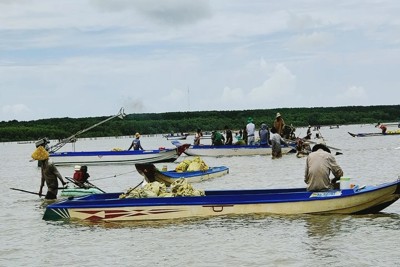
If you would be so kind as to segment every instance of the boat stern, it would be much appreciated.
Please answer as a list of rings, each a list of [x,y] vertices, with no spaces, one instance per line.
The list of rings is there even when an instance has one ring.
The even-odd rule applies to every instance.
[[[45,220],[60,220],[69,219],[70,217],[68,210],[69,209],[59,208],[52,208],[50,204],[49,206],[47,206],[44,214],[42,219]]]

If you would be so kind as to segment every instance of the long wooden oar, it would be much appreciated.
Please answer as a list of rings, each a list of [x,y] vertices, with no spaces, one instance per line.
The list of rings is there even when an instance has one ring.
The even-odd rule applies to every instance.
[[[305,142],[307,142],[313,144],[318,144],[318,142],[312,141],[308,139],[300,138]],[[334,150],[341,150],[340,148],[336,148],[331,146],[325,145],[327,147]],[[297,143],[296,142],[296,141],[288,139],[283,139],[287,142]]]
[[[34,192],[21,189],[15,188],[11,188],[9,189],[19,191],[21,192],[28,193],[41,196],[45,196],[45,195],[37,193],[38,192]]]
[[[84,183],[86,183],[95,188],[99,190],[104,193],[107,193],[105,191],[99,188],[93,184],[87,181]]]

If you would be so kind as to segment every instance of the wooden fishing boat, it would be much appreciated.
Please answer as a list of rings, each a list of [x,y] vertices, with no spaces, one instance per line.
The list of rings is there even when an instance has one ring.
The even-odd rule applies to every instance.
[[[168,140],[186,140],[188,135],[189,134],[165,134],[167,135],[162,135]]]
[[[260,146],[256,145],[252,146],[246,145],[224,145],[220,146],[206,145],[191,145],[183,152],[189,156],[213,157],[230,156],[243,156],[266,155],[272,155],[272,146]],[[282,154],[286,154],[290,152],[295,152],[296,144],[289,144],[289,146],[282,145]],[[172,141],[173,144],[178,147],[184,145],[178,141]]]
[[[334,190],[319,192],[309,192],[304,188],[280,189],[217,190],[205,191],[205,196],[162,197],[140,198],[119,198],[121,193],[113,193],[97,194],[60,201],[47,206],[43,218],[45,220],[77,219],[87,221],[131,221],[172,219],[194,217],[203,217],[227,215],[266,214],[362,214],[377,213],[397,201],[400,197],[400,180],[392,182],[362,187],[356,186],[352,189]]]
[[[106,151],[93,151],[71,152],[60,152],[50,153],[50,158],[56,166],[83,165],[94,165],[117,164],[126,164],[147,163],[170,162],[174,161],[190,146],[186,144],[182,147],[176,148],[148,150],[138,150]]]
[[[205,134],[204,132],[200,139],[211,139],[212,135],[211,133],[207,132]]]
[[[381,136],[387,136],[398,135],[400,134],[400,130],[397,130],[393,131],[389,130],[385,132],[387,133],[378,132],[372,133],[356,133],[347,132],[353,137],[364,137]]]
[[[146,182],[152,182],[156,181],[164,183],[168,186],[178,179],[183,178],[187,179],[190,183],[198,182],[222,176],[229,173],[229,168],[225,166],[211,167],[207,170],[201,171],[190,171],[178,172],[174,170],[165,171],[161,171],[156,168],[154,164],[135,164],[137,171],[145,178]]]

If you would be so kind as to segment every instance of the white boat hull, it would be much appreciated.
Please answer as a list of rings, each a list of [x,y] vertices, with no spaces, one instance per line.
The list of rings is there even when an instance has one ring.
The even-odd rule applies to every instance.
[[[244,156],[267,155],[272,155],[272,148],[268,147],[257,147],[255,146],[252,148],[248,146],[240,146],[234,147],[230,146],[229,148],[221,147],[213,147],[209,146],[206,148],[201,148],[201,146],[197,147],[190,146],[184,153],[190,156],[201,156],[199,157],[206,156],[212,157],[231,156]],[[286,154],[294,148],[291,147],[282,147],[282,154]]]
[[[161,162],[172,162],[176,160],[179,156],[179,155],[176,149],[168,149],[164,150],[148,150],[140,151],[140,153],[135,153],[131,151],[104,151],[82,152],[64,152],[54,153],[50,154],[50,158],[53,163],[57,166],[67,166],[79,164],[80,165],[95,165],[118,164],[152,163]]]

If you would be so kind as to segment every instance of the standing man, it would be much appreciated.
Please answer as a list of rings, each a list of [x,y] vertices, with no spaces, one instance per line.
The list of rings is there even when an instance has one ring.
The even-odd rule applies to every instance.
[[[273,128],[274,126],[278,134],[282,136],[283,138],[283,131],[285,124],[285,123],[280,113],[278,112],[276,115],[276,117],[273,123]]]
[[[200,128],[198,128],[195,135],[194,140],[194,145],[200,145],[200,141],[202,136],[203,136],[202,131]]]
[[[232,145],[233,143],[233,137],[232,132],[228,126],[225,126],[225,130],[226,138],[225,145]]]
[[[58,189],[58,179],[64,187],[67,183],[63,179],[63,178],[53,163],[49,161],[49,154],[43,146],[39,146],[32,155],[32,158],[40,161],[41,173],[41,181],[40,188],[38,193],[40,197],[45,183],[46,183],[48,189],[46,194],[45,199],[57,199]]]
[[[304,180],[307,185],[307,191],[324,191],[328,190],[333,189],[335,183],[343,176],[343,172],[341,168],[337,163],[330,150],[324,143],[314,145],[311,152],[308,156],[306,161],[305,176]],[[331,171],[335,178],[331,180],[329,178]]]
[[[140,134],[137,132],[135,135],[135,139],[133,140],[131,146],[127,149],[130,150],[133,148],[135,150],[143,150],[143,149],[140,142]]]
[[[247,145],[255,145],[255,123],[254,125],[252,117],[249,117],[248,120],[248,122],[246,126],[247,138]]]
[[[305,139],[311,139],[312,135],[311,130],[311,125],[309,125],[307,131],[306,137],[303,138]]]
[[[261,129],[259,131],[260,142],[260,146],[268,146],[270,143],[270,133],[268,127],[264,122],[262,125],[261,123]]]

